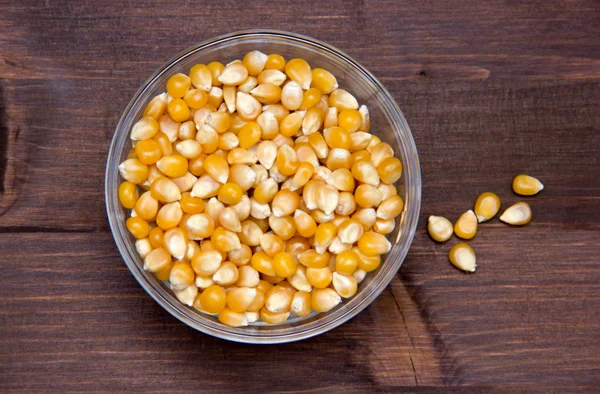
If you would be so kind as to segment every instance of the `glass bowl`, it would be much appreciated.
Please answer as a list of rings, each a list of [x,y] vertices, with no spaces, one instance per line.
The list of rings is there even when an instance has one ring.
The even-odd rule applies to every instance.
[[[370,304],[387,286],[400,267],[408,251],[416,229],[420,206],[421,190],[421,178],[417,150],[408,125],[393,97],[373,75],[343,52],[318,40],[293,33],[268,30],[252,30],[237,32],[211,39],[182,52],[159,68],[140,88],[129,103],[116,127],[108,155],[105,179],[105,194],[107,211],[112,233],[123,259],[133,275],[150,296],[166,310],[182,322],[204,333],[229,340],[247,343],[284,343],[308,338],[325,332],[349,320]],[[297,57],[305,58],[313,67],[325,68],[335,75],[340,87],[349,91],[357,98],[360,104],[366,104],[370,112],[371,132],[391,145],[403,164],[403,174],[396,186],[405,203],[404,210],[398,218],[396,228],[388,237],[393,246],[390,252],[382,258],[381,265],[361,282],[357,294],[326,313],[312,314],[304,318],[291,317],[284,324],[270,325],[259,322],[240,328],[234,328],[223,325],[214,317],[200,312],[181,303],[167,286],[158,280],[154,274],[144,271],[142,267],[143,263],[135,248],[135,240],[126,228],[125,222],[129,215],[129,211],[121,207],[118,198],[118,187],[121,181],[118,166],[126,157],[131,148],[130,131],[134,123],[141,117],[147,103],[155,96],[165,91],[165,83],[169,76],[179,72],[188,73],[193,64],[219,61],[225,64],[239,58],[251,50],[258,50],[266,54],[278,53],[288,60]]]

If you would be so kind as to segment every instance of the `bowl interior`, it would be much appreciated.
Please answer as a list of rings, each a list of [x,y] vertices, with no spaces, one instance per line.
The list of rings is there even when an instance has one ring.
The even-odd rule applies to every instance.
[[[402,263],[413,238],[420,204],[420,173],[416,149],[407,124],[392,97],[374,77],[346,55],[327,45],[306,37],[282,32],[249,31],[237,33],[213,39],[183,52],[156,72],[137,93],[127,107],[118,125],[112,142],[107,165],[106,182],[107,211],[115,240],[127,265],[136,278],[154,299],[181,321],[201,331],[223,338],[242,342],[265,343],[287,342],[309,337],[331,329],[349,319],[369,304],[387,285]],[[222,325],[215,317],[204,314],[180,303],[169,289],[152,274],[142,270],[142,260],[135,250],[134,239],[125,227],[125,221],[129,214],[118,202],[117,190],[120,182],[117,165],[125,159],[131,146],[129,135],[132,126],[141,116],[146,105],[152,97],[165,91],[166,80],[173,74],[179,72],[188,73],[192,66],[199,63],[207,64],[215,60],[225,64],[239,58],[251,50],[259,50],[264,53],[279,53],[287,59],[301,57],[307,60],[313,68],[319,67],[327,69],[335,75],[340,87],[352,93],[361,104],[367,104],[370,113],[372,133],[391,145],[404,166],[403,174],[396,186],[405,203],[404,210],[397,220],[396,228],[388,237],[392,243],[392,251],[382,258],[382,263],[377,270],[368,274],[364,281],[360,283],[358,293],[328,313],[314,314],[302,319],[291,317],[285,324],[269,325],[259,322],[243,328],[233,328]]]

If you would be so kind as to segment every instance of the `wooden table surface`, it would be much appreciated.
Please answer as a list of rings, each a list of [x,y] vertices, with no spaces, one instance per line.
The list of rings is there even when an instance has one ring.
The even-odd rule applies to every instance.
[[[407,2],[403,1],[251,2],[222,0],[218,2],[30,1],[1,1],[0,18],[0,392],[127,390],[238,392],[277,391],[310,392],[431,391],[435,386],[457,385],[538,391],[592,391],[600,386],[600,4],[596,1],[489,1]],[[114,127],[131,96],[152,71],[180,50],[216,35],[254,27],[282,29],[310,35],[346,51],[375,74],[393,94],[409,122],[420,153],[423,182],[423,196],[420,223],[411,250],[392,283],[371,306],[351,321],[319,337],[291,344],[259,346],[232,343],[195,332],[169,315],[144,292],[124,265],[109,230],[103,196],[105,162]],[[475,275],[462,274],[447,262],[447,251],[456,240],[440,245],[429,240],[425,221],[430,214],[445,214],[452,220],[471,206],[479,192],[498,192],[505,206],[523,199],[531,204],[535,219],[523,228],[510,228],[496,219],[482,226],[472,243],[480,265]],[[522,198],[511,193],[511,177],[522,172],[538,176],[547,188],[536,197]]]

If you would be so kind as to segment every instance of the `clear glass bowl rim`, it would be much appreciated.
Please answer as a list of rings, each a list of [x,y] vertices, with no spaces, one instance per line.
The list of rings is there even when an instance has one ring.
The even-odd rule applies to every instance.
[[[234,32],[209,39],[186,49],[164,63],[144,82],[129,102],[116,126],[107,157],[105,180],[105,195],[107,214],[112,234],[121,255],[130,271],[138,282],[152,298],[168,312],[183,323],[206,334],[236,342],[262,344],[270,344],[291,342],[309,338],[326,332],[344,323],[362,311],[387,287],[402,264],[414,237],[419,216],[421,197],[421,175],[417,149],[409,127],[399,107],[387,89],[368,71],[344,52],[319,40],[299,34],[284,31],[264,29],[252,29]],[[391,118],[396,140],[401,133],[400,149],[403,159],[403,176],[405,180],[405,210],[402,221],[406,222],[401,245],[391,251],[381,263],[386,273],[371,289],[368,294],[364,294],[364,289],[355,295],[363,298],[351,308],[335,310],[305,326],[300,325],[284,333],[278,334],[244,331],[246,328],[234,328],[219,324],[211,324],[190,318],[185,306],[172,298],[164,287],[158,286],[147,277],[147,273],[137,265],[132,254],[135,250],[128,246],[124,235],[124,224],[119,225],[113,213],[116,209],[120,209],[115,184],[119,176],[117,168],[120,159],[117,141],[120,133],[129,132],[123,129],[123,125],[132,108],[147,89],[151,89],[155,81],[186,58],[210,47],[246,38],[252,38],[288,40],[315,48],[338,58],[363,75],[381,94],[388,114]]]

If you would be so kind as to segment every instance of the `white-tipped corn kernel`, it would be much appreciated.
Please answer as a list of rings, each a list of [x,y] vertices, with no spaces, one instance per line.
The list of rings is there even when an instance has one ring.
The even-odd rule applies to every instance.
[[[195,299],[198,294],[198,287],[194,284],[193,284],[181,290],[173,290],[174,294],[175,294],[179,301],[188,306],[192,306]]]
[[[461,243],[456,245],[450,250],[449,255],[449,259],[452,264],[457,268],[466,272],[475,272],[477,266],[476,263],[476,257],[474,252],[472,248],[468,245],[464,243]]]
[[[526,175],[522,174],[515,177],[513,181],[512,187],[514,192],[520,195],[524,195],[529,196],[534,195],[543,190],[544,186],[539,180],[533,177]]]
[[[444,217],[438,216],[430,216],[428,220],[428,231],[431,237],[436,241],[440,242],[444,242],[450,239],[454,231],[452,224],[449,220]]]
[[[356,279],[352,276],[343,275],[336,272],[334,272],[333,275],[332,283],[335,290],[341,297],[345,298],[349,298],[356,294],[357,290],[357,283]]]
[[[454,231],[457,236],[463,239],[472,239],[476,235],[477,231],[477,226],[478,222],[475,214],[471,209],[461,215],[457,221],[454,226]]]
[[[152,250],[152,247],[148,238],[144,238],[142,239],[138,239],[135,243],[136,250],[142,259],[146,257]]]
[[[532,218],[532,212],[530,206],[525,202],[519,202],[506,209],[502,215],[500,216],[500,220],[508,224],[515,225],[524,225],[530,222]]]

